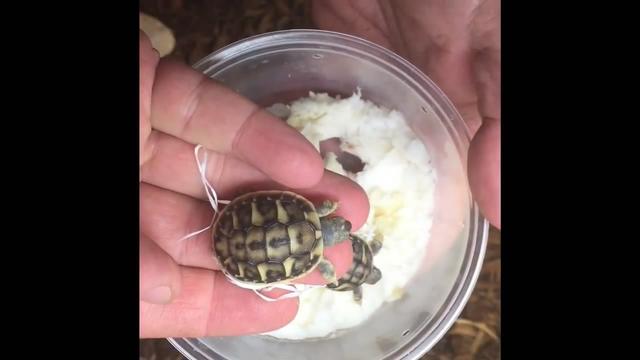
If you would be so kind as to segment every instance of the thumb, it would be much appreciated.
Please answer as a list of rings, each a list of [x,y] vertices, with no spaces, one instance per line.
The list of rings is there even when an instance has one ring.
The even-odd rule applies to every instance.
[[[501,76],[499,44],[493,43],[493,47],[489,46],[475,55],[473,64],[474,74],[478,96],[478,106],[482,121],[482,125],[473,138],[469,150],[469,178],[471,190],[483,214],[491,224],[500,229],[500,157],[501,127],[501,110],[500,106],[501,96],[500,80]],[[494,40],[499,38],[493,36]]]
[[[180,274],[180,266],[165,252],[152,241],[141,234],[140,239],[140,300],[150,303],[159,304],[167,304],[177,297],[180,291]]]
[[[469,150],[469,179],[471,190],[483,214],[491,224],[500,230],[500,121],[493,119],[485,119],[482,125],[472,140]]]

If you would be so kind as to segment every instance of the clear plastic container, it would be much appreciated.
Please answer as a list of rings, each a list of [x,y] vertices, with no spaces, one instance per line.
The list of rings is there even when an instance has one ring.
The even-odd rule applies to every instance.
[[[211,54],[194,65],[196,69],[265,107],[279,102],[286,103],[306,95],[309,91],[324,92],[334,95],[350,96],[359,86],[364,98],[383,106],[401,111],[427,148],[437,173],[436,200],[431,233],[423,235],[429,239],[423,265],[411,280],[402,299],[386,304],[361,325],[330,338],[305,341],[287,341],[259,335],[251,336],[168,340],[189,359],[320,359],[417,359],[433,347],[455,321],[469,297],[480,271],[488,234],[488,223],[481,215],[471,197],[466,175],[466,160],[470,137],[467,127],[452,104],[433,82],[412,65],[390,51],[366,41],[339,33],[311,30],[291,30],[265,34],[240,41]]]

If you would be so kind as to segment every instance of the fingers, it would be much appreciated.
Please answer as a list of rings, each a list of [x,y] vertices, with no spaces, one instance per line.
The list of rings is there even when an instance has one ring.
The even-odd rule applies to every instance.
[[[140,239],[140,300],[151,303],[164,304],[171,302],[180,292],[180,270],[177,264],[161,249],[152,241],[141,234]]]
[[[500,128],[500,120],[485,119],[481,127],[472,140],[469,150],[469,183],[474,197],[483,214],[491,224],[500,230]]]
[[[231,153],[263,172],[275,181],[294,188],[305,187],[315,185],[322,176],[323,161],[313,146],[300,134],[281,120],[271,115],[246,99],[186,66],[168,61],[162,61],[157,68],[151,108],[151,121],[153,128],[182,139],[190,144],[201,144],[208,149],[225,154]]]
[[[157,132],[153,132],[151,137],[154,144],[153,156],[142,168],[142,180],[150,184],[201,199],[207,199],[200,179],[194,155],[194,146],[172,136]],[[266,175],[254,167],[229,155],[223,155],[208,151],[207,178],[215,189],[219,199],[229,200],[242,193],[260,190],[289,190],[286,186],[275,182]],[[359,229],[368,217],[369,205],[367,196],[363,189],[356,183],[347,178],[329,171],[325,171],[319,183],[312,187],[298,190],[301,194],[310,198],[313,202],[318,203],[326,199],[337,200],[339,204],[338,214],[344,216],[351,222],[354,229]]]
[[[149,238],[156,242],[158,246],[168,254],[179,264],[210,269],[219,269],[211,244],[211,231],[207,230],[191,238],[179,241],[186,235],[204,228],[210,224],[213,213],[209,203],[148,184],[142,183],[140,187],[140,211],[141,231]],[[311,189],[302,193],[313,199],[336,199],[340,204],[336,214],[349,220],[356,230],[366,221],[369,207],[367,197],[357,185],[334,173],[327,172],[316,189]],[[338,277],[344,275],[348,270],[352,261],[352,250],[349,241],[325,249],[325,255],[334,266]],[[327,283],[316,269],[310,276],[300,279],[300,283],[321,284]]]
[[[150,138],[154,145],[153,155],[142,167],[142,181],[196,198],[207,199],[197,166],[194,151],[194,146],[175,137],[157,131],[153,131]],[[204,160],[205,150],[207,153],[206,176],[216,191],[220,199],[229,199],[233,197],[238,189],[238,184],[263,182],[267,180],[267,176],[253,166],[232,156],[202,149],[199,159]]]
[[[326,170],[318,186],[304,190],[305,196],[315,203],[319,203],[327,198],[338,202],[338,208],[335,214],[343,217],[352,223],[352,231],[359,229],[366,221],[368,217],[370,208],[369,200],[364,189],[354,182],[338,174]]]
[[[151,97],[156,67],[159,60],[159,56],[153,49],[150,41],[146,35],[140,29],[139,38],[139,59],[140,63],[139,106],[139,120],[140,124],[139,143],[140,165],[144,163],[147,158],[150,154],[146,146],[146,141],[151,131],[151,125],[149,120],[151,112]]]
[[[183,289],[172,303],[163,305],[140,302],[140,338],[227,336],[231,336],[260,333],[275,330],[288,324],[295,316],[298,308],[298,300],[294,298],[271,302],[266,302],[251,291],[237,287],[226,280],[221,273],[203,269],[182,268],[180,281]]]
[[[481,127],[472,139],[469,151],[469,180],[472,192],[483,214],[495,228],[500,229],[500,145],[501,141],[500,84],[500,62],[499,39],[499,29],[489,32],[486,48],[476,55],[474,65],[476,84],[479,96],[479,109],[483,119]],[[491,2],[491,6],[495,6],[495,2]]]
[[[140,224],[142,232],[175,260],[178,264],[209,269],[220,269],[214,258],[211,242],[211,231],[207,230],[193,237],[183,240],[179,240],[187,235],[207,227],[211,222],[214,213],[208,202],[199,200],[141,182],[140,189]]]
[[[350,0],[347,7],[344,1],[340,0],[315,0],[311,2],[311,14],[315,23],[320,29],[325,30],[341,32],[350,34],[364,38],[388,48],[391,47],[388,36],[390,29],[380,9],[385,5],[380,2],[367,0],[361,1]]]

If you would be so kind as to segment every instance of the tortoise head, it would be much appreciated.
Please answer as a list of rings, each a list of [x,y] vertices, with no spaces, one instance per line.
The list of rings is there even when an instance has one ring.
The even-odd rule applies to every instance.
[[[344,241],[350,238],[350,233],[352,226],[350,222],[341,217],[332,217],[330,218],[321,218],[321,228],[323,237],[324,245],[328,247],[335,245]]]

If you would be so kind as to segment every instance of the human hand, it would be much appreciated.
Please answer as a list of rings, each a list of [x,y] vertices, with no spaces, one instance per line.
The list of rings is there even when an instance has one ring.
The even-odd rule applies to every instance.
[[[337,214],[348,219],[356,230],[366,221],[369,205],[365,193],[358,185],[344,177],[324,170],[323,161],[315,149],[296,131],[242,97],[186,66],[166,59],[160,60],[146,36],[140,32],[140,286],[140,337],[189,337],[234,335],[256,333],[277,329],[291,321],[297,312],[298,300],[294,298],[273,302],[266,302],[250,291],[231,284],[218,269],[210,242],[211,230],[184,241],[177,241],[184,236],[210,224],[213,213],[202,185],[194,154],[196,144],[202,144],[208,151],[207,177],[221,199],[229,199],[245,191],[263,189],[295,189],[312,200],[327,198],[341,202]],[[325,255],[334,265],[338,277],[346,273],[351,263],[352,252],[350,243],[346,242],[326,250]],[[298,282],[309,284],[320,284],[324,281],[317,270]]]
[[[500,2],[496,0],[481,1],[461,0],[444,1],[428,0],[320,0],[313,1],[313,16],[316,23],[322,29],[347,33],[367,39],[396,52],[410,61],[436,82],[453,102],[465,120],[473,135],[468,155],[469,181],[472,192],[484,215],[494,226],[500,229]]]

